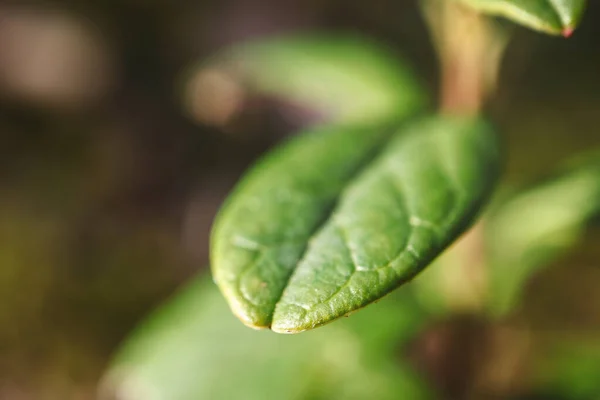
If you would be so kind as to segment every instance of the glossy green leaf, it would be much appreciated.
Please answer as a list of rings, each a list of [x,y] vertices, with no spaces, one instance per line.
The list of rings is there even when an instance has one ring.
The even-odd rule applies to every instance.
[[[488,125],[478,120],[447,117],[429,117],[390,132],[383,129],[367,129],[329,128],[301,136],[267,156],[246,176],[222,209],[213,228],[211,251],[213,275],[236,315],[247,325],[256,328],[269,328],[281,333],[294,333],[320,326],[377,300],[410,279],[428,264],[469,225],[494,184],[498,170],[498,152],[496,140]]]
[[[533,274],[550,261],[568,249],[584,234],[587,221],[600,212],[600,153],[595,153],[578,162],[567,170],[541,184],[519,193],[497,208],[487,221],[486,238],[490,261],[490,307],[495,314],[502,314],[512,309],[518,299],[524,285]]]
[[[121,400],[195,400],[199,399],[226,400],[234,399],[255,400],[271,399],[290,400],[312,399],[317,400],[359,400],[370,398],[381,400],[393,400],[401,393],[408,398],[416,400],[434,399],[423,383],[400,356],[400,346],[406,344],[422,327],[427,317],[414,302],[409,291],[399,292],[357,316],[308,334],[290,337],[246,329],[228,311],[226,303],[212,282],[204,277],[195,280],[151,316],[134,332],[119,352],[102,383],[102,398],[117,398]]]
[[[489,14],[509,18],[515,22],[536,30],[552,34],[569,36],[577,26],[583,14],[586,4],[586,0],[459,0],[476,9]]]
[[[417,80],[399,56],[382,45],[358,36],[342,35],[311,34],[279,37],[272,39],[252,41],[226,50],[215,58],[208,66],[222,68],[230,71],[254,90],[296,102],[316,110],[331,120],[351,122],[379,121],[405,114],[405,110],[423,102],[424,97]]]

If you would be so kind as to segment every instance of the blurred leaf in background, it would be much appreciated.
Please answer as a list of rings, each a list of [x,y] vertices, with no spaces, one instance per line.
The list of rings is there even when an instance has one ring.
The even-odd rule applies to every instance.
[[[315,112],[322,119],[346,124],[357,123],[380,123],[406,114],[408,110],[416,109],[425,102],[425,97],[416,78],[399,55],[382,45],[357,34],[316,33],[307,34],[285,35],[280,37],[249,41],[221,51],[208,62],[189,72],[190,78],[186,97],[187,109],[201,121],[210,123],[210,117],[221,116],[216,122],[226,120],[241,104],[246,89],[254,93],[258,92],[300,105]]]
[[[503,314],[514,308],[519,299],[519,295],[529,278],[542,267],[547,265],[565,251],[572,247],[583,237],[586,227],[590,220],[600,212],[600,153],[594,152],[588,156],[584,156],[566,171],[530,188],[518,192],[492,212],[486,224],[486,244],[490,266],[489,308],[495,314]]]
[[[230,313],[224,300],[214,284],[206,277],[200,277],[186,287],[171,301],[139,327],[118,356],[103,385],[105,397],[123,400],[151,399],[155,400],[226,399],[263,399],[267,398],[290,399],[394,399],[401,393],[412,399],[427,399],[434,398],[415,373],[403,362],[398,360],[398,346],[408,341],[424,322],[424,314],[411,298],[408,291],[398,292],[353,317],[304,335],[294,336],[277,335],[269,331],[253,331],[244,326]]]

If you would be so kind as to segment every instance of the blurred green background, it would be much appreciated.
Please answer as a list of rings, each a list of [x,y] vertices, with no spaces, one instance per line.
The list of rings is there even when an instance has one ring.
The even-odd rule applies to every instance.
[[[416,1],[384,0],[375,2],[320,0],[297,2],[287,0],[73,1],[23,1],[0,3],[0,400],[96,399],[98,385],[119,346],[139,322],[193,276],[207,273],[209,231],[214,213],[247,165],[283,138],[321,118],[318,112],[270,95],[249,96],[243,88],[215,79],[209,80],[218,95],[209,102],[197,89],[198,80],[207,78],[198,66],[222,48],[249,39],[310,30],[342,32],[365,36],[404,55],[435,99],[438,84],[436,59]],[[193,307],[160,318],[193,324],[180,329],[189,336],[157,340],[149,349],[133,345],[131,358],[149,362],[138,354],[183,343],[170,360],[157,358],[177,374],[180,361],[191,378],[213,383],[205,395],[191,395],[183,390],[159,399],[334,398],[445,398],[600,399],[600,230],[594,220],[569,252],[550,260],[527,281],[519,306],[500,318],[483,317],[471,312],[449,313],[433,300],[425,284],[343,321],[290,342],[276,336],[256,336],[233,320],[210,284],[202,280],[186,290],[200,296]],[[600,146],[600,23],[600,3],[592,1],[580,27],[569,41],[517,28],[503,62],[498,91],[488,104],[487,113],[501,131],[508,152],[502,193],[543,178],[581,151]],[[212,353],[198,357],[223,374],[238,364],[235,374],[219,386],[219,373],[201,378],[207,365],[181,361],[191,348]],[[289,368],[263,359],[276,356],[278,348],[289,362]],[[141,389],[122,399],[155,399]],[[162,376],[169,386],[168,374],[147,369],[149,377]],[[581,208],[600,199],[585,195]],[[371,357],[353,356],[352,345]],[[242,392],[224,391],[239,382]],[[218,344],[230,350],[215,353]],[[327,375],[329,362],[336,374]],[[276,394],[292,390],[292,396]]]

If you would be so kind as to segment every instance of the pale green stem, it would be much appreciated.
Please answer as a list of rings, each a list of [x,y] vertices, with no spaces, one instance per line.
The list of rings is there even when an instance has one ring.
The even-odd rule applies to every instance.
[[[483,106],[486,100],[495,88],[497,76],[502,55],[506,46],[508,36],[505,31],[501,30],[495,22],[471,9],[453,0],[422,0],[425,17],[429,25],[432,38],[439,58],[441,78],[439,104],[442,112],[462,115],[477,114]]]

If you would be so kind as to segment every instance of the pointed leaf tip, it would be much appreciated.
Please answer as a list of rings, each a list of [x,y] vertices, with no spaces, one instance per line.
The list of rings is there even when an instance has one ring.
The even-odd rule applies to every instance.
[[[562,33],[563,37],[568,38],[573,35],[574,29],[573,27],[566,27],[563,31]]]

